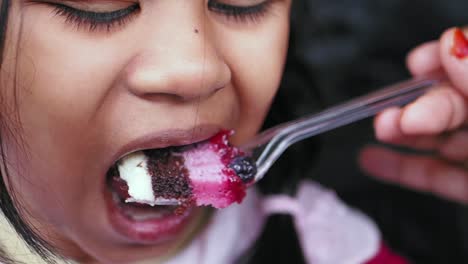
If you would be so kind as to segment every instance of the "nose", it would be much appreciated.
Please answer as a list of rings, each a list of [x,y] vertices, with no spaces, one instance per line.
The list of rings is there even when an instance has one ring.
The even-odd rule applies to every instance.
[[[171,98],[186,101],[208,97],[217,91],[227,86],[231,78],[229,67],[219,55],[215,43],[210,34],[208,27],[194,28],[194,25],[206,23],[201,19],[189,19],[185,16],[185,23],[181,21],[169,23],[158,23],[160,27],[153,28],[142,40],[143,44],[139,45],[139,50],[126,66],[124,76],[126,88],[133,94],[144,99]],[[161,24],[167,25],[162,28]]]

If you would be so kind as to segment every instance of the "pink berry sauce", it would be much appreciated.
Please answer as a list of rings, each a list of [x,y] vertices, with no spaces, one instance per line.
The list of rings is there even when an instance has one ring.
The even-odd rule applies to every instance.
[[[216,208],[224,208],[235,202],[241,203],[246,194],[246,185],[233,169],[229,166],[234,159],[244,154],[241,151],[228,143],[228,138],[234,133],[231,131],[221,131],[207,142],[199,144],[194,148],[184,151],[185,165],[190,172],[189,177],[197,205],[210,205]]]

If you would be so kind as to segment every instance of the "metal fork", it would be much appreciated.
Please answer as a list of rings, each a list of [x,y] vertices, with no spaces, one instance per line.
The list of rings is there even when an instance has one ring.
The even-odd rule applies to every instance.
[[[297,142],[321,133],[373,116],[387,108],[395,106],[403,106],[413,101],[436,85],[446,81],[446,76],[435,74],[430,76],[416,78],[384,87],[376,91],[327,109],[321,112],[292,121],[278,125],[261,133],[245,144],[239,147],[242,151],[251,156],[256,163],[257,169],[257,173],[251,185],[261,180],[274,163],[288,147]],[[178,205],[177,201],[165,199],[161,198],[155,205]]]
[[[288,147],[297,142],[313,136],[366,118],[375,115],[385,109],[394,106],[403,106],[413,101],[436,85],[447,80],[443,75],[435,74],[429,76],[416,78],[384,87],[379,90],[327,109],[321,112],[273,127],[261,133],[244,145],[239,148],[247,153],[256,161],[257,169],[257,173],[254,179],[253,184],[262,179],[267,172],[274,163]]]

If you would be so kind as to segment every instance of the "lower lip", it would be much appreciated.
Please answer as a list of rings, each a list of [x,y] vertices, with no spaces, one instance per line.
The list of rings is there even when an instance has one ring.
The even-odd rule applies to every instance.
[[[193,208],[185,210],[185,212],[179,215],[173,213],[157,219],[151,219],[140,221],[134,220],[125,215],[120,206],[113,201],[111,192],[106,189],[106,200],[109,222],[118,233],[128,239],[133,243],[144,244],[148,245],[169,242],[176,239],[181,235],[186,228],[185,228],[193,217]]]

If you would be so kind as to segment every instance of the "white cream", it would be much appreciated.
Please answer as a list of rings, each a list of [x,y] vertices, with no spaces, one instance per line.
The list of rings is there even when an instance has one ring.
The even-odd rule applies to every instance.
[[[152,181],[151,176],[148,172],[147,167],[147,158],[142,151],[137,151],[139,152],[132,153],[124,157],[118,165],[118,169],[120,174],[120,178],[127,182],[128,188],[128,193],[131,198],[127,198],[125,202],[135,202],[148,204],[154,207],[155,203],[155,198],[152,186]]]

